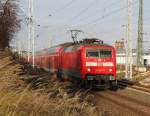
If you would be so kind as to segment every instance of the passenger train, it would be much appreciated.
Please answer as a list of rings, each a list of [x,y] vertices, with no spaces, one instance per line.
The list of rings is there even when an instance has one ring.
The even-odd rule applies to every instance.
[[[84,83],[88,84],[93,87],[97,87],[110,88],[116,86],[117,86],[116,71],[116,56],[115,49],[113,46],[103,43],[103,41],[98,39],[84,39],[80,41],[75,43],[76,42],[67,42],[62,44],[36,52],[35,59],[35,65],[39,67],[41,67],[51,72],[55,72],[56,73],[58,78],[63,80],[64,76],[66,76],[72,80],[78,80],[79,83]],[[30,63],[32,63],[32,57],[30,57]],[[26,62],[27,62],[27,58],[24,58]]]

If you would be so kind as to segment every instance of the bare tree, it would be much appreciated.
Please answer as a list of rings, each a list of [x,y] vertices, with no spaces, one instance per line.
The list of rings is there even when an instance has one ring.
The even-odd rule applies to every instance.
[[[19,18],[17,13],[19,12],[18,3],[18,1],[16,0],[1,0],[0,15],[0,49],[5,49],[7,47],[11,47],[9,46],[11,41],[12,40],[15,33],[19,30],[20,26],[20,22],[21,20]]]

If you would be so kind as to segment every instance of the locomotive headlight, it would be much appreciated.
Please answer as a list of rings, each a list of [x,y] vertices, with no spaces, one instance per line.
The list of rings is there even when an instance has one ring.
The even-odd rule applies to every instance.
[[[87,68],[87,71],[90,72],[92,70],[89,68]]]
[[[112,72],[112,69],[109,69],[109,72]]]

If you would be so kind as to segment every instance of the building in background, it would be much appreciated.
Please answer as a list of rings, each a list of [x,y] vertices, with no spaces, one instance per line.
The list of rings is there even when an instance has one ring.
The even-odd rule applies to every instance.
[[[122,41],[116,41],[115,44],[115,48],[118,49],[124,49],[125,47],[123,39]]]
[[[126,52],[124,42],[123,40],[119,41],[116,41],[114,47],[115,45],[116,53],[116,61],[117,65],[125,65],[126,60],[125,62],[126,58]],[[144,51],[143,58],[143,64],[146,66],[150,66],[150,49],[146,51]],[[133,61],[133,65],[136,65],[136,53],[137,55],[136,49],[132,49],[132,55]]]
[[[116,63],[119,65],[125,65],[126,55],[126,50],[124,49],[116,49]],[[150,66],[150,51],[144,51],[143,58],[143,64],[146,66]],[[132,49],[132,55],[133,61],[133,65],[136,65],[136,49]]]

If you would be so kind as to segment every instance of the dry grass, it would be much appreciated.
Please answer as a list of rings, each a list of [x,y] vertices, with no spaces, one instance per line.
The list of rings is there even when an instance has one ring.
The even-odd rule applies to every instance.
[[[145,72],[142,73],[137,71],[133,69],[133,81],[138,82],[147,78],[150,78],[150,71],[149,70]],[[118,68],[117,73],[117,79],[123,79],[125,76],[125,70],[119,70]]]
[[[23,69],[22,65],[16,64],[15,65],[13,62],[8,65],[7,64],[4,68],[0,69],[0,116],[88,116],[98,116],[100,115],[98,110],[93,101],[94,100],[94,96],[88,93],[88,91],[83,91],[76,88],[70,83],[68,82],[61,82],[61,83],[52,78],[52,79],[46,78],[49,76],[47,75],[29,75],[31,74],[26,75],[26,74],[22,75],[22,69]],[[9,62],[9,58],[2,61],[1,59],[0,63],[3,62]]]
[[[143,80],[147,78],[150,78],[150,71],[146,71],[148,72],[140,73],[136,73],[134,76],[134,80],[138,82]]]

